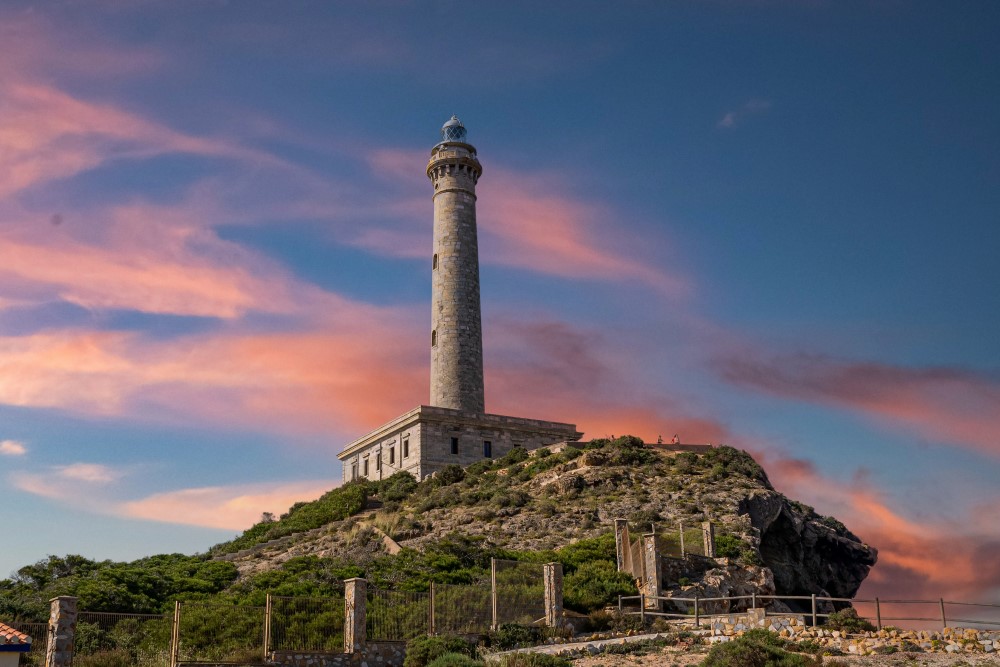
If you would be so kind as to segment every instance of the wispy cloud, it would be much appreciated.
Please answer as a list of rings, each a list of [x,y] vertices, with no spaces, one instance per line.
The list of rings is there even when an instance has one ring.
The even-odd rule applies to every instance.
[[[928,441],[959,444],[995,456],[1000,454],[1000,383],[987,375],[961,369],[942,367],[909,368],[869,362],[851,362],[818,355],[800,354],[758,358],[748,355],[724,358],[715,365],[722,377],[731,383],[780,397],[846,408],[874,418],[883,423],[904,429]]]
[[[0,441],[0,455],[7,456],[24,456],[27,452],[27,448],[23,442],[8,439],[6,440]]]
[[[834,515],[865,541],[879,550],[879,560],[862,586],[860,597],[937,598],[946,595],[969,601],[990,599],[997,592],[998,568],[993,566],[992,559],[981,557],[1000,546],[1000,526],[995,523],[957,522],[948,517],[911,518],[862,473],[849,480],[835,480],[824,475],[809,461],[772,452],[757,452],[757,456],[777,488],[792,497],[815,506],[820,513]],[[966,514],[966,509],[950,506],[947,515]],[[1000,497],[988,504],[993,508]]]
[[[554,174],[532,174],[492,163],[476,189],[482,204],[477,209],[482,261],[570,279],[637,283],[650,287],[673,299],[687,296],[692,290],[691,280],[663,264],[642,260],[646,250],[643,238],[629,238],[615,221],[622,215],[600,202],[577,197],[561,186],[562,178]],[[386,149],[371,153],[370,164],[375,173],[390,174],[407,188],[396,200],[396,211],[409,222],[398,227],[359,231],[349,242],[383,254],[410,257],[424,254],[424,244],[412,241],[426,238],[426,220],[430,213],[426,192],[428,185],[423,172],[427,159],[427,153]]]
[[[122,503],[117,510],[121,515],[133,518],[168,523],[234,530],[243,530],[260,520],[262,513],[270,512],[278,516],[296,502],[314,500],[330,489],[340,485],[338,481],[324,480],[283,483],[261,483],[226,486],[191,488],[156,494],[143,498]]]
[[[727,111],[717,123],[717,127],[725,129],[731,129],[742,123],[746,116],[762,114],[770,110],[772,104],[770,101],[762,99],[751,99],[738,108],[733,110]]]

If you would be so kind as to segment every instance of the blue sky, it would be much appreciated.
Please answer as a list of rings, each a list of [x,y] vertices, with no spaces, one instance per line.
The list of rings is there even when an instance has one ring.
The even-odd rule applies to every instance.
[[[457,112],[484,162],[479,207],[488,410],[578,423],[589,437],[626,433],[735,444],[759,455],[779,489],[841,519],[883,554],[863,592],[997,598],[1000,574],[976,564],[999,547],[1000,353],[1000,238],[999,9],[995,3],[766,1],[502,4],[432,3],[95,2],[6,3],[0,14],[0,469],[4,505],[26,528],[0,551],[0,576],[52,553],[126,559],[160,551],[201,551],[295,501],[315,497],[341,477],[336,454],[345,443],[427,399],[431,199],[423,167],[443,121]]]

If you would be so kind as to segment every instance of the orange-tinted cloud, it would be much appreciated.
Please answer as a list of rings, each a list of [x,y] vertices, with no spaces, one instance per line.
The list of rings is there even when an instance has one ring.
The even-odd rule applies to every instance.
[[[169,523],[239,531],[244,530],[260,520],[265,511],[279,516],[296,502],[314,500],[327,491],[339,485],[339,481],[326,480],[279,483],[261,483],[227,486],[193,488],[154,494],[144,498],[121,503],[115,512],[127,517]]]
[[[70,221],[55,225],[45,220],[31,220],[25,212],[18,213],[21,222],[9,221],[0,231],[0,254],[6,259],[0,266],[0,292],[12,295],[11,303],[65,301],[95,310],[122,309],[152,313],[234,318],[252,310],[285,314],[310,299],[319,298],[319,289],[295,281],[277,264],[236,244],[220,239],[210,230],[203,228],[197,211],[140,204],[133,204],[102,211],[79,213]]]
[[[879,559],[857,595],[862,598],[931,599],[943,598],[960,601],[988,600],[1000,582],[1000,565],[985,555],[1000,546],[1000,529],[979,522],[944,519],[916,519],[907,517],[904,510],[894,507],[884,494],[866,482],[863,477],[845,482],[825,477],[808,461],[765,453],[754,454],[766,469],[773,484],[792,498],[814,505],[821,514],[831,514],[845,523],[850,530],[879,550]],[[950,508],[956,516],[967,514],[960,508]]]
[[[682,297],[690,292],[690,282],[667,267],[644,261],[640,256],[645,250],[642,240],[624,238],[622,227],[614,225],[618,214],[600,203],[572,197],[555,174],[532,174],[489,163],[477,187],[479,202],[477,213],[482,261],[567,278],[641,283],[673,298]],[[413,244],[419,233],[407,225],[388,228],[358,230],[349,241],[371,250],[395,256],[425,256],[429,229],[426,222],[431,214],[428,182],[424,174],[428,153],[385,149],[371,152],[368,163],[375,174],[390,177],[406,191],[392,203],[395,212],[421,224],[418,244]]]
[[[719,372],[729,382],[782,397],[848,408],[910,431],[929,440],[959,444],[993,455],[1000,455],[1000,384],[995,379],[969,371],[941,367],[907,368],[875,363],[852,363],[817,355],[789,355],[767,360],[760,360],[746,357],[728,358],[718,363]]]
[[[487,341],[487,407],[493,412],[572,422],[589,438],[631,434],[653,442],[659,434],[667,438],[678,432],[684,442],[720,442],[729,438],[727,427],[710,416],[699,416],[697,409],[683,403],[675,397],[637,384],[628,374],[618,356],[623,353],[596,331],[581,329],[559,321],[547,320],[526,321],[503,318],[495,321]]]
[[[413,328],[408,310],[377,310],[341,301],[321,329],[299,332],[261,333],[220,331],[157,342],[137,333],[66,330],[0,338],[0,402],[12,405],[58,408],[79,413],[187,422],[191,420],[262,427],[282,432],[358,431],[423,401],[427,384],[425,351],[399,332]]]

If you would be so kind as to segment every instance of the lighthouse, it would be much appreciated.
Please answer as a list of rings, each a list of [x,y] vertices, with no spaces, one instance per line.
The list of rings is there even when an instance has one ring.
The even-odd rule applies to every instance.
[[[467,142],[467,130],[455,115],[442,126],[440,140],[431,150],[426,172],[433,187],[432,285],[430,335],[430,404],[417,406],[345,446],[338,456],[342,463],[344,483],[361,479],[380,480],[402,471],[422,479],[451,465],[465,466],[486,459],[503,456],[517,446],[528,450],[580,440],[575,424],[487,413],[485,409],[477,222],[476,217],[476,186],[483,171],[474,146]]]
[[[433,147],[426,172],[433,185],[433,222],[432,287],[430,405],[477,413],[485,413],[478,247],[476,213],[476,183],[483,172],[474,147],[468,143],[466,129],[455,115],[441,127],[441,141]]]

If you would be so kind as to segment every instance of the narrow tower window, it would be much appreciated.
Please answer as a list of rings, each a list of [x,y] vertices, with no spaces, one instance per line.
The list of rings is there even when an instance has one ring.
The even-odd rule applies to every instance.
[[[363,475],[368,478],[369,472],[369,460],[370,459],[366,458],[363,461]]]
[[[437,337],[436,330],[433,330],[432,333],[431,342],[433,348],[437,345]]]
[[[492,443],[488,440],[483,440],[483,456],[486,458],[492,458]]]
[[[458,437],[451,437],[451,454],[456,455],[458,454]]]
[[[405,437],[402,441],[402,458],[409,458],[409,439]]]
[[[432,269],[436,270],[438,267],[438,254],[435,253],[433,256],[432,265]]]
[[[391,464],[395,464],[395,448],[390,446],[389,451],[389,463]]]

